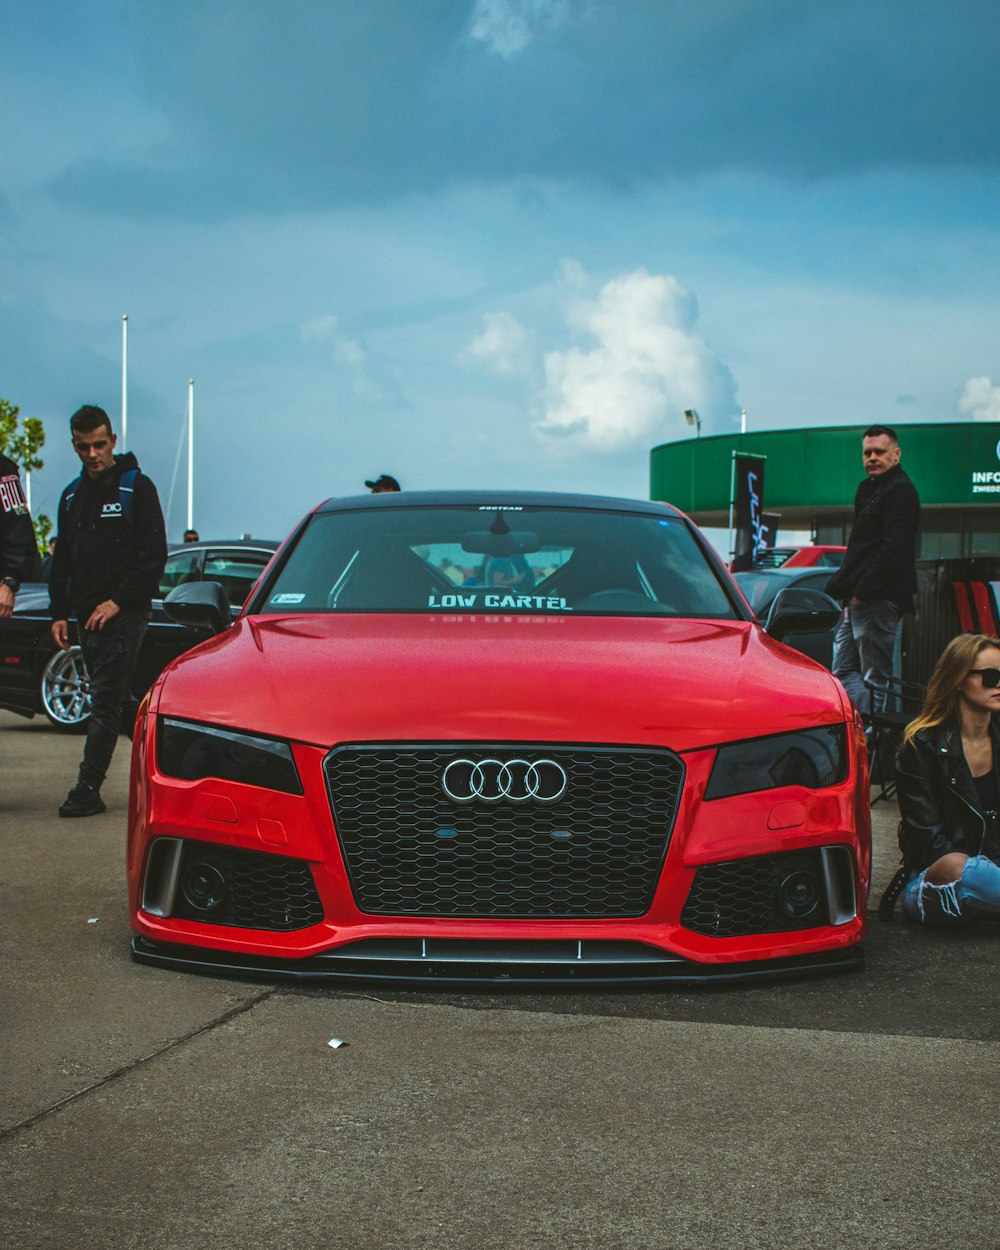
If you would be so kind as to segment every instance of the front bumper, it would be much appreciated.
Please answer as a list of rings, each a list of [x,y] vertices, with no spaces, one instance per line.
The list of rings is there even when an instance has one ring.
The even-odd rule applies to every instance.
[[[355,981],[499,989],[574,986],[612,987],[673,985],[680,987],[768,981],[855,970],[864,964],[860,945],[809,954],[749,962],[704,964],[637,942],[426,939],[371,939],[352,942],[320,955],[297,959],[228,952],[160,941],[136,935],[132,942],[132,956],[137,962],[173,969],[265,980],[302,982]]]

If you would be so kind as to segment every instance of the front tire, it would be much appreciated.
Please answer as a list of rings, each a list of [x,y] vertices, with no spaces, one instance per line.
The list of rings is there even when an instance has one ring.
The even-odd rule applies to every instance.
[[[89,688],[89,678],[81,648],[75,645],[66,651],[58,650],[46,664],[41,681],[41,699],[44,712],[50,722],[58,728],[73,732],[85,731],[90,715],[91,706]]]

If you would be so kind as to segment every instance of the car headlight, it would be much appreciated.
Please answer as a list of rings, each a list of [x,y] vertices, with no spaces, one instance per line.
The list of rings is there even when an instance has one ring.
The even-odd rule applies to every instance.
[[[160,719],[157,753],[158,768],[166,775],[188,780],[212,777],[298,794],[303,792],[290,747],[287,742],[166,717]]]
[[[723,746],[718,751],[705,796],[707,800],[797,784],[812,789],[834,785],[844,779],[847,764],[844,728],[842,724],[742,741]]]

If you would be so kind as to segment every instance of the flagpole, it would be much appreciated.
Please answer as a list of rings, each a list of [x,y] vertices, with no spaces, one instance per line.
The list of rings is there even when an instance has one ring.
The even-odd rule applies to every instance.
[[[127,314],[122,316],[122,383],[121,416],[122,451],[127,450],[127,328],[128,318]]]
[[[188,498],[187,529],[193,529],[193,455],[194,431],[194,379],[190,378],[188,384]]]
[[[735,553],[733,536],[734,522],[734,509],[736,482],[736,463],[737,453],[734,449],[731,454],[731,477],[729,511],[729,557],[731,566]]]

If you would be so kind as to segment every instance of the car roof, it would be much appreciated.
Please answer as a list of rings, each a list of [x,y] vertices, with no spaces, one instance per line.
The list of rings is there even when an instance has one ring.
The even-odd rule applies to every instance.
[[[316,509],[316,513],[330,513],[368,507],[377,508],[394,508],[448,506],[476,506],[488,508],[555,507],[570,509],[595,509],[632,514],[655,514],[675,518],[683,516],[678,509],[666,503],[595,495],[517,490],[407,491],[329,498]]]
[[[756,566],[747,570],[741,570],[733,574],[734,578],[738,581],[744,578],[765,576],[765,577],[790,580],[798,577],[827,575],[831,576],[838,571],[835,567],[829,566],[801,565],[789,567],[783,565],[778,567]]]
[[[168,550],[170,554],[185,551],[198,551],[223,547],[252,550],[277,550],[280,545],[278,541],[267,539],[240,538],[236,539],[199,540],[195,542],[183,543],[172,542],[168,544]]]

